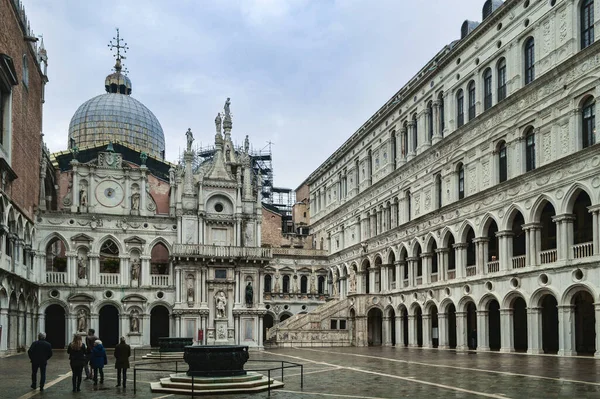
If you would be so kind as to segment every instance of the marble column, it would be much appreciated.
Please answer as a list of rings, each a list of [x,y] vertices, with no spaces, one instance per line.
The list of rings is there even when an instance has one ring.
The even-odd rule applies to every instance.
[[[476,314],[477,318],[477,351],[489,351],[489,337],[488,310],[477,310]]]
[[[553,217],[552,221],[556,223],[557,239],[557,259],[562,260],[573,259],[572,248],[574,241],[573,226],[575,219],[575,215],[571,214],[561,214]]]
[[[504,309],[500,309],[500,328],[501,346],[500,351],[505,353],[514,352],[514,327],[513,308],[506,308]]]
[[[600,236],[599,238],[600,224],[599,226],[600,218],[599,216],[600,212],[600,205],[596,205],[594,206],[588,207],[590,213],[592,213],[593,223],[593,254],[596,255],[600,254]],[[600,336],[599,332],[596,336]],[[596,348],[599,348],[598,344]]]
[[[527,353],[532,354],[539,354],[543,353],[543,345],[542,314],[542,307],[531,307],[527,309],[527,326],[528,330],[527,332],[528,348]]]
[[[423,342],[423,347],[429,348],[433,348],[432,341],[432,337],[431,332],[432,328],[431,315],[429,314],[425,314],[425,312],[422,316],[422,320]]]
[[[575,305],[558,305],[559,331],[559,349],[558,354],[562,356],[572,356],[576,355],[575,343],[574,316]]]
[[[414,129],[416,129],[416,123],[412,120],[408,122],[408,132],[407,136],[408,140],[407,155],[406,159],[409,161],[414,158],[416,154],[415,151],[415,138]]]
[[[497,238],[498,236],[499,254],[499,270],[504,271],[508,270],[512,268],[512,241],[514,234],[511,230],[504,230],[496,233]]]
[[[395,346],[398,347],[403,347],[403,328],[402,317],[401,315],[397,315],[396,317],[395,315]]]
[[[457,243],[452,245],[455,250],[455,260],[456,274],[456,278],[462,278],[466,276],[467,256],[467,252],[468,243]]]
[[[457,311],[456,314],[457,343],[457,350],[468,350],[468,341],[467,320],[467,312],[462,311],[461,313]]]
[[[414,315],[408,315],[408,346],[411,347],[418,347],[417,338],[416,316]]]
[[[447,313],[438,313],[438,348],[442,349],[446,349],[449,347],[448,322],[448,317]]]

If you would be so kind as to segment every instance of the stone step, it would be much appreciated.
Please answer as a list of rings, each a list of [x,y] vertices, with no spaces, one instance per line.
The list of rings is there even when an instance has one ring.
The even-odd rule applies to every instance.
[[[251,372],[249,372],[245,375],[236,376],[214,377],[194,377],[194,384],[228,383],[243,382],[260,380],[263,376],[262,374]],[[170,379],[172,382],[187,383],[191,384],[193,378],[184,373],[174,374],[170,375]]]
[[[253,376],[257,375],[262,378],[253,381],[231,382],[221,382],[219,378],[211,378],[211,380],[217,380],[218,382],[199,384],[196,383],[196,378],[194,378],[194,395],[222,394],[233,393],[238,393],[259,392],[268,390],[268,378],[261,374],[249,372]],[[151,383],[151,391],[154,393],[163,393],[172,394],[191,395],[192,391],[191,376],[190,383],[180,383],[171,381],[171,378],[165,378],[160,380],[160,382]],[[284,383],[271,379],[271,389],[283,388]],[[236,377],[222,377],[230,380]]]

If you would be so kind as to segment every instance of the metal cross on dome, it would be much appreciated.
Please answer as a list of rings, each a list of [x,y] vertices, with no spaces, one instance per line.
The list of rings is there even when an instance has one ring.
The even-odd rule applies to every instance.
[[[125,40],[120,38],[119,28],[116,28],[117,33],[116,37],[112,37],[114,41],[115,39],[116,43],[115,45],[112,40],[109,42],[108,46],[111,51],[116,48],[116,54],[112,55],[118,60],[127,58],[126,57],[121,55],[121,50],[123,50],[123,54],[125,54],[129,48],[127,44],[127,43],[120,44]]]

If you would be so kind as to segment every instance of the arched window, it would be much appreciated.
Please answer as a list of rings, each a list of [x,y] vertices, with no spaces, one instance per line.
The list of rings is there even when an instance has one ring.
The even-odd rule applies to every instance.
[[[534,53],[535,47],[534,38],[530,37],[525,43],[524,52],[524,62],[525,70],[524,68],[525,78],[525,84],[531,83],[535,78],[535,57]]]
[[[484,72],[483,76],[484,90],[484,110],[486,110],[492,107],[492,73],[491,68],[487,68]]]
[[[586,148],[595,144],[595,99],[591,97],[583,104],[582,110],[582,148]]]
[[[459,127],[463,126],[464,122],[464,94],[462,89],[459,89],[456,96],[457,114],[457,127]]]
[[[300,280],[300,291],[302,294],[306,294],[308,290],[308,280],[307,276],[303,275]]]
[[[290,280],[290,276],[288,275],[284,275],[283,278],[283,293],[289,293]]]
[[[468,107],[469,120],[475,119],[476,115],[476,99],[475,82],[471,81],[468,86],[468,95],[469,109]]]
[[[431,142],[433,137],[434,132],[434,128],[433,107],[432,102],[430,101],[427,106],[427,110],[428,132],[428,141]]]
[[[464,178],[464,166],[461,162],[458,166],[457,170],[458,174],[458,199],[463,199],[465,195]]]
[[[535,158],[535,134],[533,128],[528,128],[526,135],[526,171],[530,171],[535,169],[536,165]]]
[[[391,159],[394,171],[397,167],[397,160],[396,162],[397,154],[397,139],[396,132],[392,130],[391,135]]]
[[[100,263],[100,273],[119,273],[120,267],[119,250],[117,245],[110,239],[105,241],[101,247],[99,259]]]
[[[325,277],[323,276],[319,276],[318,279],[318,293],[320,294],[324,294],[325,281]]]
[[[266,292],[270,293],[271,291],[272,278],[270,274],[266,274],[264,277],[264,292]]]
[[[442,206],[442,182],[441,175],[437,174],[435,178],[436,207],[436,209],[440,209]]]
[[[507,180],[507,154],[506,143],[503,141],[501,141],[498,146],[498,157],[499,179],[499,183],[503,182]]]
[[[372,157],[372,153],[370,149],[368,150],[367,159],[367,176],[369,187],[372,183],[372,175],[373,167],[372,163],[373,163]]]
[[[412,151],[416,153],[416,151],[418,144],[418,131],[417,126],[418,128],[417,119],[417,115],[415,112],[412,119],[413,123],[412,132],[413,136]]]
[[[581,42],[581,49],[586,48],[594,42],[594,0],[583,0],[581,4],[580,15]]]
[[[443,92],[440,92],[438,96],[439,110],[439,124],[440,130],[439,134],[443,137],[443,132],[445,127],[444,116],[444,99]]]
[[[498,98],[497,101],[499,102],[505,99],[507,94],[506,77],[506,59],[502,58],[498,61],[497,68],[497,84],[498,90],[497,94]]]
[[[29,86],[29,74],[28,59],[26,54],[24,54],[22,58],[22,71],[23,75],[22,80],[23,84],[27,87]]]
[[[151,275],[169,275],[169,253],[167,248],[164,244],[159,242],[152,248],[151,253]]]

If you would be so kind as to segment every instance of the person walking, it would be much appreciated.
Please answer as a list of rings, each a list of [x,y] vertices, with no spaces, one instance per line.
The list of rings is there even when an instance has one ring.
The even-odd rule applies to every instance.
[[[131,355],[131,350],[130,345],[126,344],[125,337],[121,337],[120,342],[115,348],[114,355],[116,359],[115,366],[117,370],[117,383],[116,387],[120,387],[122,379],[123,388],[126,388],[126,374],[127,370],[130,366],[129,362],[129,358]]]
[[[43,391],[46,378],[46,368],[48,360],[53,355],[50,343],[46,341],[46,335],[43,331],[38,334],[38,340],[32,343],[28,351],[28,355],[30,359],[32,367],[32,372],[31,376],[32,380],[31,388],[36,390],[37,374],[38,368],[40,371],[40,384],[39,382],[40,391]]]
[[[98,385],[98,372],[100,375],[100,384],[103,384],[104,380],[104,375],[103,368],[107,363],[107,359],[106,352],[100,340],[96,340],[93,348],[91,354],[91,359],[90,363],[93,369],[93,375],[94,385]]]
[[[86,345],[82,341],[82,336],[75,334],[72,341],[69,345],[67,349],[67,353],[69,354],[70,365],[72,372],[72,387],[73,392],[79,392],[81,384],[83,368],[87,365],[87,352]]]
[[[87,335],[85,345],[86,343],[87,355],[87,362],[85,365],[86,381],[92,378],[91,356],[91,352],[93,348],[95,341],[99,339],[95,334],[95,330],[90,328]]]

